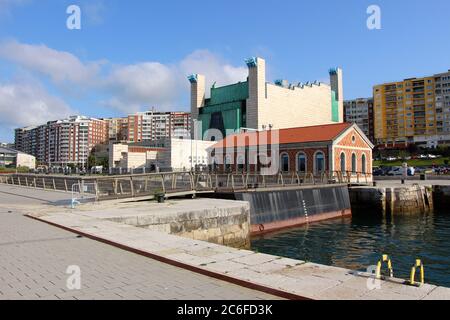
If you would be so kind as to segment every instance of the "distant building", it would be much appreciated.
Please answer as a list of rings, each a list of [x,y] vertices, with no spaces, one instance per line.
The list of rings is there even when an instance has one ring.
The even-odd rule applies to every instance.
[[[155,141],[164,138],[188,138],[191,130],[191,117],[190,113],[184,112],[167,112],[147,111],[128,116],[128,120],[127,141],[132,142]]]
[[[311,174],[319,176],[324,173],[341,173],[345,176],[350,175],[352,180],[357,180],[358,176],[369,181],[372,179],[372,153],[373,145],[357,125],[346,123],[336,124],[243,133],[229,136],[212,147],[211,154],[213,158],[210,162],[214,162],[217,166],[219,171],[247,172],[254,173],[254,172],[276,174],[280,172],[292,173],[297,171],[300,175]]]
[[[107,122],[102,120],[80,116],[73,116],[66,119],[52,121],[40,126],[21,128],[15,130],[15,146],[17,150],[30,154],[36,157],[39,164],[50,166],[65,166],[70,164],[78,166],[86,166],[90,154],[93,148],[97,145],[107,143],[108,137],[107,126]]]
[[[374,129],[373,106],[373,98],[359,98],[361,99],[348,100],[344,102],[344,121],[357,124],[359,127],[370,140],[370,141],[374,142]]]
[[[157,169],[163,171],[189,171],[192,169],[201,167],[204,168],[208,166],[208,161],[209,157],[208,150],[215,142],[197,140],[164,138],[150,142],[146,142],[137,144],[129,143],[112,144],[110,147],[110,157],[109,162],[112,169],[120,168],[124,170],[147,168],[148,171]]]
[[[191,112],[193,120],[202,124],[196,137],[206,140],[213,139],[217,141],[229,134],[238,132],[243,128],[257,129],[261,130],[266,128],[281,129],[306,126],[339,123],[343,123],[343,77],[342,70],[338,68],[330,70],[330,85],[316,81],[303,83],[290,84],[285,80],[279,80],[272,84],[267,82],[265,60],[261,58],[252,58],[245,61],[250,71],[247,81],[216,88],[214,85],[211,89],[210,97],[206,98],[207,92],[205,76],[198,74],[194,74],[188,77],[191,84]],[[210,136],[204,136],[208,130]],[[215,137],[218,133],[222,137]]]
[[[109,141],[122,141],[127,140],[128,136],[128,118],[109,118],[105,119],[102,119],[107,122],[108,137]]]
[[[36,159],[34,156],[12,149],[0,146],[0,167],[13,167],[17,168],[22,167],[32,169],[36,169]]]
[[[111,144],[109,151],[109,160],[110,168],[115,169],[124,169],[122,170],[137,169],[148,168],[148,171],[155,170],[159,163],[159,156],[164,149],[158,148],[154,148],[141,146],[137,146],[129,145],[125,143],[120,143],[118,144]]]
[[[412,78],[397,82],[392,82],[374,86],[374,104],[375,138],[377,144],[388,146],[415,144],[430,147],[436,147],[443,144],[450,144],[450,71],[421,78]]]

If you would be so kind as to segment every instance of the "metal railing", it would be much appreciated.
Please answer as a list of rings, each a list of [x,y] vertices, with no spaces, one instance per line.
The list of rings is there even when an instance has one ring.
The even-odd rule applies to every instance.
[[[99,200],[143,197],[154,196],[158,194],[173,195],[193,194],[203,192],[226,192],[243,191],[266,188],[277,188],[316,185],[360,183],[370,183],[372,178],[370,174],[333,171],[335,172],[325,172],[319,175],[315,175],[311,173],[288,172],[271,175],[265,175],[254,173],[205,173],[183,172],[169,172],[131,175],[86,177],[57,176],[24,174],[16,174],[0,175],[0,183],[21,186],[31,188],[56,191],[71,192],[74,185],[78,186],[78,190],[82,190],[82,185],[93,185],[87,192]]]

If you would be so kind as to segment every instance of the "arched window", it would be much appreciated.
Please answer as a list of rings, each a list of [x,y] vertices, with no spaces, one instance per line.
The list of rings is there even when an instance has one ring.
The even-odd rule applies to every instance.
[[[231,168],[232,160],[231,162],[231,157],[230,155],[226,155],[225,160],[225,167],[226,171],[229,171]]]
[[[286,153],[282,153],[280,157],[280,168],[282,172],[289,172],[290,168],[289,167],[289,155]]]
[[[315,174],[320,174],[324,172],[325,172],[325,157],[323,152],[317,152],[315,155]]]
[[[346,157],[344,151],[342,154],[341,152],[340,161],[340,168],[342,173],[345,173],[346,171]]]
[[[300,172],[304,173],[307,172],[307,157],[305,153],[301,152],[297,154],[297,171]]]
[[[366,174],[367,171],[366,156],[364,153],[362,156],[361,168],[361,172],[364,174]]]
[[[352,156],[352,173],[355,174],[357,173],[357,161],[356,154],[353,153]]]
[[[239,154],[237,158],[238,169],[239,171],[243,171],[245,166],[245,156],[241,154]]]

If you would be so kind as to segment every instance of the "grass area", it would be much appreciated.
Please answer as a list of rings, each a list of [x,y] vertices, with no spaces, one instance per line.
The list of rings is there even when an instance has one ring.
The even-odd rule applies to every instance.
[[[440,158],[436,159],[432,159],[430,160],[422,159],[416,159],[405,161],[399,160],[397,161],[374,161],[373,167],[389,166],[401,166],[405,162],[410,166],[415,167],[431,167],[434,165],[441,166],[445,165],[446,160],[450,162],[449,158]]]
[[[0,173],[16,173],[16,168],[10,168],[0,167]],[[22,173],[29,173],[29,169],[27,168],[19,168],[18,167],[17,172]]]

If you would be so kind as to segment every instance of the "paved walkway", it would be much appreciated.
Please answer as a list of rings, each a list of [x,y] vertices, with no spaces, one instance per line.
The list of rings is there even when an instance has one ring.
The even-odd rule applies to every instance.
[[[69,201],[70,195],[0,185],[0,299],[152,299],[222,300],[243,299],[278,299],[272,296],[175,267],[95,241],[78,237],[74,234],[23,216],[23,212],[43,204],[50,205]],[[80,266],[81,274],[81,290],[67,290],[67,280],[70,275],[66,273],[68,266]]]

